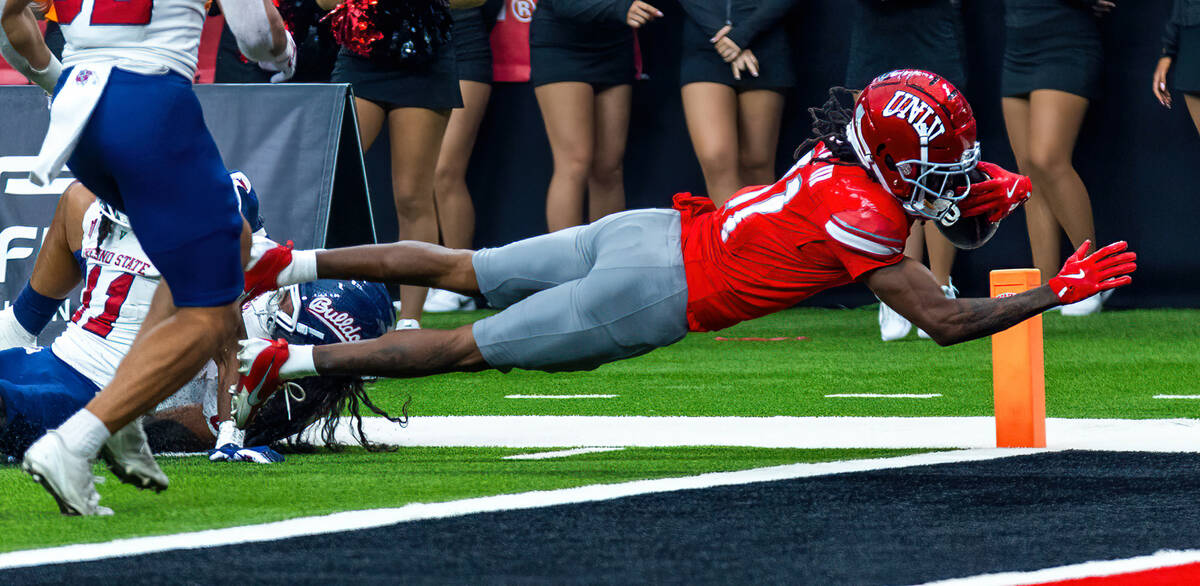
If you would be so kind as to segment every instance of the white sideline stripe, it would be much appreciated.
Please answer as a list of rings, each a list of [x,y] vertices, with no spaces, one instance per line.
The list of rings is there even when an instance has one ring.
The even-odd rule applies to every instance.
[[[206,456],[208,452],[160,452],[155,454],[156,457],[167,457],[171,458],[178,457],[187,457]]]
[[[624,447],[593,447],[591,448],[582,448],[525,454],[521,454],[506,456],[500,458],[506,460],[536,460],[556,458],[592,453],[598,453],[624,450]]]
[[[1152,396],[1155,399],[1172,399],[1195,400],[1200,400],[1200,395],[1174,395],[1160,394]]]
[[[167,535],[123,539],[102,543],[80,544],[0,554],[0,570],[48,564],[70,563],[175,550],[213,547],[380,527],[406,522],[454,517],[477,513],[519,510],[608,500],[637,495],[850,473],[940,464],[983,461],[1045,452],[1037,449],[992,449],[919,454],[899,457],[820,463],[786,465],[731,472],[709,473],[695,476],[592,485],[563,489],[492,496],[440,503],[415,503],[396,508],[360,510],[253,525]]]
[[[514,394],[505,396],[506,399],[599,399],[616,398],[620,396],[616,394],[592,394],[570,395],[534,395]]]
[[[664,447],[669,446],[728,446],[782,448],[986,448],[995,446],[995,426],[993,417],[690,417],[602,416],[455,416],[451,417],[414,417],[405,429],[382,418],[364,418],[364,427],[369,440],[394,446],[546,448],[551,449],[602,446]],[[1200,452],[1200,419],[1127,420],[1117,419],[1069,419],[1049,418],[1046,425],[1049,448],[1117,451]],[[348,420],[338,427],[335,439],[346,444],[354,444]],[[309,432],[304,435],[313,444],[320,438]]]
[[[942,397],[943,395],[939,393],[919,394],[911,394],[905,393],[895,394],[873,393],[844,393],[840,394],[828,394],[823,396],[827,398],[899,398],[926,399]]]
[[[1027,572],[1013,572],[990,574],[931,582],[926,585],[953,586],[1006,586],[1014,584],[1036,584],[1092,577],[1099,577],[1164,568],[1200,562],[1200,550],[1163,550],[1150,555],[1117,560],[1094,561]]]

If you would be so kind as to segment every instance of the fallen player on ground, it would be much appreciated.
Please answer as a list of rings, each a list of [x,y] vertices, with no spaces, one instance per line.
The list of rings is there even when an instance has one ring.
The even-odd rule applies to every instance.
[[[18,459],[32,442],[82,407],[110,380],[137,333],[160,277],[121,214],[100,203],[82,184],[73,184],[62,196],[29,283],[16,304],[0,313],[0,396],[0,452]],[[333,431],[341,413],[348,409],[357,423],[357,439],[365,445],[358,408],[363,404],[381,416],[363,390],[361,379],[353,377],[312,377],[295,383],[263,405],[263,413],[244,431],[235,428],[230,411],[231,389],[238,377],[231,353],[220,366],[211,360],[199,374],[156,408],[143,422],[149,444],[157,451],[193,451],[212,448],[214,460],[245,458],[260,462],[270,453],[265,447],[298,433],[312,423],[323,420],[322,441],[334,445]],[[281,336],[297,343],[326,343],[376,337],[389,329],[394,316],[386,290],[378,284],[348,281],[318,281],[260,296],[242,310],[243,322],[248,335]],[[47,325],[67,294],[87,276],[81,304],[64,333],[48,348],[36,348],[36,336]],[[258,240],[265,240],[257,199],[246,175],[235,171],[230,177],[241,198],[241,208]],[[140,462],[145,474],[134,475],[105,448],[100,456],[121,479],[158,478],[142,487],[162,489],[169,483],[148,454]]]

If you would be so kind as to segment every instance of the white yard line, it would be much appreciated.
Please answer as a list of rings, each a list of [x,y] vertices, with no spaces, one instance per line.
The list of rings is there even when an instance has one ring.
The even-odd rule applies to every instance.
[[[1154,554],[1119,560],[1092,561],[1071,565],[1026,572],[1012,572],[981,575],[927,583],[931,585],[950,586],[1006,586],[1014,584],[1037,584],[1091,577],[1098,577],[1137,572],[1200,562],[1200,550],[1188,550],[1178,551],[1164,550]]]
[[[505,396],[506,399],[601,399],[616,398],[620,396],[616,394],[593,394],[571,395],[536,395],[514,394]]]
[[[919,399],[926,399],[942,397],[943,395],[939,393],[919,394],[902,393],[896,394],[872,393],[844,393],[840,394],[828,394],[823,396],[826,398],[896,398]]]
[[[995,446],[994,418],[988,417],[631,417],[592,416],[469,416],[461,417],[414,417],[406,429],[381,418],[367,418],[364,422],[369,440],[397,446],[462,446],[530,448],[562,448],[604,446],[731,446],[781,448],[986,448]],[[1200,419],[1141,420],[1051,418],[1047,420],[1047,441],[1049,448],[1123,451],[1200,452]],[[346,420],[336,434],[340,442],[353,443]]]
[[[786,465],[732,472],[709,473],[696,476],[593,485],[564,489],[484,497],[440,503],[416,503],[397,508],[361,510],[254,525],[177,534],[116,540],[111,542],[73,545],[0,554],[0,569],[87,561],[174,550],[212,547],[257,542],[386,526],[406,522],[454,517],[478,513],[529,509],[559,505],[602,501],[638,495],[868,471],[986,460],[1039,453],[1044,450],[982,449],[976,450],[928,453],[892,458]]]
[[[1200,400],[1200,395],[1174,395],[1160,394],[1152,396],[1155,399],[1163,399],[1186,400]]]
[[[501,459],[508,460],[539,460],[566,457],[591,453],[598,453],[624,450],[624,447],[592,447],[590,448],[580,448],[574,449],[511,455],[502,457]]]

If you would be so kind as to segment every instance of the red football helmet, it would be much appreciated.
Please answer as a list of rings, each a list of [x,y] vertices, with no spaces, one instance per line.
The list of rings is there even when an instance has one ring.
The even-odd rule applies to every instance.
[[[897,197],[910,215],[952,222],[957,219],[955,202],[965,198],[970,189],[969,173],[974,170],[980,155],[972,109],[960,92],[949,82],[937,75],[922,70],[896,70],[876,78],[862,92],[857,100],[853,117],[847,128],[847,136],[860,161],[893,196]]]

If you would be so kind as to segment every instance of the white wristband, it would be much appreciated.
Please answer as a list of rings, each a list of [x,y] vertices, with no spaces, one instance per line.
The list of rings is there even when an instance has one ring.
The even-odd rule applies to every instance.
[[[49,62],[45,68],[41,70],[34,69],[30,65],[29,79],[44,90],[48,94],[52,95],[62,72],[62,65],[58,58],[52,54]]]

